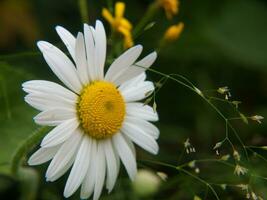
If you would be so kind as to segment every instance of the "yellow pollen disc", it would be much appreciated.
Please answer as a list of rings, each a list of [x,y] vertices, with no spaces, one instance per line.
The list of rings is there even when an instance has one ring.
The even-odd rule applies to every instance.
[[[78,104],[78,113],[81,124],[85,132],[95,139],[104,139],[112,136],[118,132],[122,125],[124,119],[125,113],[125,105],[123,97],[117,89],[116,86],[111,83],[102,81],[97,81],[90,84],[84,88],[80,96]]]

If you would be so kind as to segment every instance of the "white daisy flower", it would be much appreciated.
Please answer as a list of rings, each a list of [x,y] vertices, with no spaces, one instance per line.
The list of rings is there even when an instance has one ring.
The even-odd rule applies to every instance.
[[[159,131],[151,122],[158,120],[158,116],[151,107],[138,101],[145,99],[147,93],[155,90],[152,82],[146,80],[145,69],[153,64],[157,56],[156,51],[136,62],[141,53],[143,47],[139,44],[129,49],[113,62],[104,76],[104,68],[106,56],[106,35],[102,22],[97,20],[95,28],[84,23],[84,33],[79,33],[76,39],[72,34],[62,27],[56,27],[57,32],[69,51],[72,60],[59,49],[48,42],[42,41],[38,42],[38,46],[50,68],[66,87],[53,82],[41,80],[34,80],[23,83],[23,90],[27,92],[25,101],[33,107],[41,111],[34,119],[37,124],[48,126],[56,126],[42,140],[40,149],[35,152],[27,162],[31,165],[38,165],[51,160],[46,173],[46,181],[56,181],[71,168],[64,192],[64,197],[70,197],[81,185],[80,197],[85,200],[93,194],[93,200],[99,199],[104,183],[109,193],[113,189],[119,172],[121,160],[129,176],[133,181],[137,171],[134,143],[152,154],[157,154],[159,148],[156,140],[159,136]]]

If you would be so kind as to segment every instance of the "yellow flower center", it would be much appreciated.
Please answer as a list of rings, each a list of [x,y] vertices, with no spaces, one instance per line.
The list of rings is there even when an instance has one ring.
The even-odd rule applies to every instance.
[[[102,81],[97,81],[92,83],[85,87],[81,94],[79,98],[78,105],[78,113],[83,129],[87,134],[96,139],[104,139],[112,136],[118,132],[122,125],[125,115],[125,103],[123,98],[119,91],[117,90],[116,86],[111,83]]]

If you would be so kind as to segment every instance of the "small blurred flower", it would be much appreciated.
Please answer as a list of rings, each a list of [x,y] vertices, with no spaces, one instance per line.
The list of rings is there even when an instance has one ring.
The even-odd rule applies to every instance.
[[[224,190],[226,190],[227,185],[225,184],[221,184],[220,187]]]
[[[233,151],[233,156],[236,161],[240,161],[241,158],[239,152],[236,150]]]
[[[251,192],[251,196],[253,200],[257,200],[258,199],[257,195],[253,192]]]
[[[243,102],[239,101],[232,101],[232,103],[237,109],[239,105],[240,104]]]
[[[167,18],[170,19],[175,15],[179,12],[178,11],[179,1],[177,0],[158,0],[158,2],[159,6],[163,8],[165,11]]]
[[[230,155],[228,153],[227,155],[223,155],[220,159],[223,161],[227,161],[230,157]]]
[[[248,171],[249,170],[243,167],[238,164],[237,164],[234,171],[234,174],[238,175],[236,176],[245,175]]]
[[[190,140],[188,137],[187,139],[184,143],[184,146],[187,154],[196,152],[195,148],[191,145]]]
[[[260,121],[264,119],[264,117],[259,115],[255,115],[251,117],[250,118],[250,119],[259,123],[259,124],[263,123]]]
[[[202,200],[199,196],[195,195],[194,198],[194,200]]]
[[[230,89],[226,86],[222,87],[221,87],[217,89],[217,92],[223,95],[225,95],[225,99],[228,100],[229,98],[230,97],[231,97]]]
[[[121,2],[116,2],[115,7],[115,11],[114,18],[108,9],[104,8],[103,8],[102,12],[102,16],[109,22],[113,30],[114,31],[119,33],[123,35],[124,39],[124,47],[127,48],[131,47],[134,43],[132,37],[131,30],[132,32],[132,24],[125,18],[124,17],[125,7],[125,3]]]
[[[194,160],[190,162],[189,161],[188,166],[191,168],[195,168],[196,164],[195,166],[196,161]]]
[[[246,191],[248,191],[248,185],[246,184],[240,184],[235,186],[241,188],[241,190]]]
[[[141,169],[143,170],[138,170],[136,177],[133,183],[133,188],[137,195],[141,197],[146,197],[156,193],[160,185],[161,181],[160,177],[156,174],[149,170],[147,170]]]
[[[163,38],[164,38],[164,40],[168,42],[172,42],[178,39],[184,28],[184,23],[180,22],[178,24],[170,26],[166,31]]]
[[[168,177],[168,175],[166,173],[162,172],[157,172],[157,175],[164,181],[166,181]]]
[[[265,200],[260,196],[258,196],[258,199],[261,200]]]
[[[213,148],[215,150],[219,148],[220,148],[223,143],[224,142],[218,142],[218,144],[217,142]]]

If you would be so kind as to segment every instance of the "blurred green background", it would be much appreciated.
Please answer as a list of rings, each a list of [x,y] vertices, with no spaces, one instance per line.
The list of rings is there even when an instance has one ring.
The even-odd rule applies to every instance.
[[[223,86],[227,86],[231,89],[232,99],[241,101],[240,110],[245,114],[249,116],[256,114],[266,116],[267,110],[267,1],[261,0],[222,0],[218,1],[210,0],[180,0],[180,13],[171,20],[167,20],[162,10],[154,17],[155,25],[136,39],[135,42],[144,45],[144,54],[158,48],[158,43],[167,27],[180,21],[185,22],[185,28],[179,39],[161,50],[158,58],[153,68],[165,73],[176,73],[184,75],[202,90],[216,89]],[[21,82],[33,79],[57,80],[38,51],[36,45],[36,41],[45,40],[62,47],[62,43],[56,33],[54,27],[60,24],[75,34],[83,29],[77,0],[0,0],[0,199],[27,199],[58,200],[63,198],[62,194],[67,175],[54,183],[45,183],[44,176],[48,164],[25,170],[20,175],[25,177],[19,181],[11,177],[9,171],[11,157],[15,150],[22,141],[37,128],[32,119],[37,112],[23,101],[24,94],[21,89]],[[196,153],[183,156],[183,162],[194,159],[209,158],[217,158],[213,148],[215,143],[223,139],[225,134],[225,123],[199,96],[169,80],[156,96],[157,108],[160,118],[158,125],[162,134],[159,139],[160,153],[156,156],[151,156],[140,150],[138,154],[138,159],[153,159],[177,165],[179,156],[184,149],[183,143],[188,137],[196,149]],[[131,200],[142,199],[179,199],[183,200],[192,199],[197,195],[204,199],[215,199],[211,192],[207,192],[206,186],[174,170],[139,161],[139,167],[165,172],[168,176],[167,181],[163,182],[155,194],[144,198],[135,193],[123,168],[115,189],[110,195],[103,193],[102,199],[127,199]],[[233,170],[219,164],[210,163],[199,165],[200,171],[199,176],[212,183],[223,183],[235,185],[248,182],[246,177],[240,178],[233,175]],[[247,124],[238,121],[234,124],[240,136],[246,145],[267,145],[266,123],[258,124],[254,122]],[[142,18],[143,14],[152,0],[127,0],[126,5],[126,17],[135,25]],[[101,9],[107,6],[107,1],[102,0],[96,1],[88,0],[89,23],[93,24],[97,18],[104,21],[109,32],[109,25],[101,16]],[[230,186],[225,190],[215,186],[220,198],[228,200],[245,199],[245,192]],[[251,183],[253,190],[264,199],[267,199],[267,180],[253,179]],[[267,163],[253,158],[250,167],[260,175],[267,177],[266,169]],[[231,116],[235,116],[227,106],[218,104],[223,111]],[[161,77],[148,71],[149,79],[157,82]],[[221,150],[221,154],[232,154],[231,149],[226,145]],[[79,199],[78,193],[69,199]],[[266,152],[259,150],[262,156],[267,156]],[[217,93],[210,94],[217,97]],[[234,138],[232,140],[238,145]]]

